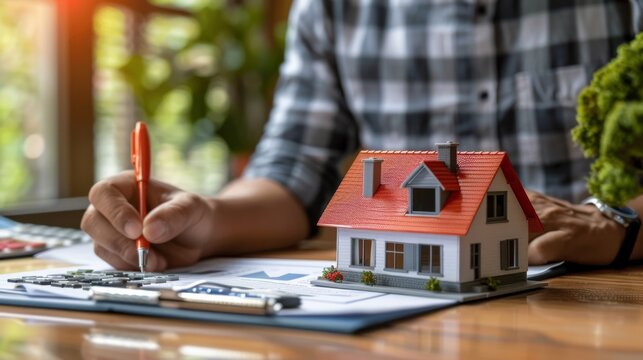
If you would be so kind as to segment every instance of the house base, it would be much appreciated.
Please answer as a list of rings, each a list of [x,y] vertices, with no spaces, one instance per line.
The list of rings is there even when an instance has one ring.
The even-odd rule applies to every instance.
[[[482,285],[475,289],[479,291],[463,292],[437,291],[431,291],[422,289],[377,285],[372,286],[366,285],[360,282],[344,281],[339,283],[320,278],[320,279],[311,281],[312,285],[327,287],[354,290],[368,291],[384,293],[445,299],[455,300],[459,302],[466,302],[502,296],[511,294],[545,287],[548,283],[526,280],[512,283],[505,285],[500,285],[497,289],[492,291]]]
[[[420,278],[406,277],[377,273],[375,275],[377,279],[375,285],[390,287],[399,287],[404,288],[425,290],[426,283],[430,278]],[[451,282],[439,280],[442,291],[449,292],[478,292],[483,291],[486,286],[488,278],[484,277],[473,281],[465,282]],[[509,284],[523,282],[527,280],[527,272],[521,272],[512,274],[496,276],[492,277],[500,284]],[[362,271],[356,271],[341,269],[340,270],[344,277],[344,281],[348,282],[359,283],[362,275]]]

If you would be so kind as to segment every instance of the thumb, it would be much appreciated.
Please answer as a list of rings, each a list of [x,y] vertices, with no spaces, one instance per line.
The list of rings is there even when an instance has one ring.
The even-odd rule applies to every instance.
[[[93,207],[109,221],[112,226],[124,236],[134,240],[141,234],[142,226],[139,213],[128,200],[128,196],[131,196],[135,187],[134,176],[129,176],[129,172],[100,181],[91,188],[88,198]]]
[[[206,212],[207,206],[202,198],[195,194],[184,192],[179,192],[168,201],[161,204],[152,210],[144,220],[143,227],[143,234],[148,241],[158,244],[167,242],[176,237],[199,222],[203,217]]]

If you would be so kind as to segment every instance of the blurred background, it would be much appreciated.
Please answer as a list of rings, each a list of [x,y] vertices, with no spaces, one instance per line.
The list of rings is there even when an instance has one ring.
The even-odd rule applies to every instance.
[[[91,185],[100,179],[131,167],[129,156],[129,134],[137,120],[147,121],[152,135],[153,176],[194,192],[212,195],[228,180],[238,175],[257,141],[267,117],[283,51],[285,24],[290,4],[289,0],[260,1],[248,0],[0,0],[0,209],[8,209],[39,201],[86,196]]]

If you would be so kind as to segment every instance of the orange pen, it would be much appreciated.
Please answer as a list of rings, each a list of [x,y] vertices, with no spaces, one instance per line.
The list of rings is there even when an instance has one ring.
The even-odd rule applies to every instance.
[[[139,210],[142,222],[147,214],[147,207],[146,203],[147,187],[150,176],[150,171],[151,157],[149,136],[145,123],[138,121],[135,127],[131,134],[131,160],[134,168],[139,198]],[[136,241],[139,265],[141,272],[145,272],[146,263],[149,250],[149,243],[142,234]]]

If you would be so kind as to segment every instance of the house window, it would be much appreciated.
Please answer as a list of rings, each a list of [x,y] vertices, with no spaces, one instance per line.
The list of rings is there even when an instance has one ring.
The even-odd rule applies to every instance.
[[[420,261],[419,272],[429,274],[442,274],[442,246],[436,245],[420,245]]]
[[[411,202],[412,200],[411,213],[436,213],[436,188],[411,188],[412,197]]]
[[[352,265],[356,266],[367,267],[373,267],[373,240],[369,239],[365,239],[355,238],[353,241],[353,260]]]
[[[391,269],[404,270],[404,244],[400,243],[386,242],[386,257],[385,266],[387,269]]]
[[[470,245],[471,255],[470,264],[470,268],[474,270],[474,279],[478,279],[480,276],[480,261],[481,253],[480,249],[481,245],[480,243],[475,243]]]
[[[507,202],[506,197],[507,192],[495,192],[487,194],[487,222],[499,222],[506,221],[507,218],[506,213],[506,206]]]
[[[506,240],[500,241],[500,250],[501,266],[501,270],[509,270],[518,268],[518,239],[510,239]]]

